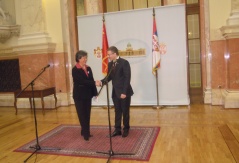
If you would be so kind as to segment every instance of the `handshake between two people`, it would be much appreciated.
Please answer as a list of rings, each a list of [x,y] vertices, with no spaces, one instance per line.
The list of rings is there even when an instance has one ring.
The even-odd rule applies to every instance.
[[[96,80],[95,83],[95,85],[99,87],[102,86],[102,82],[100,80]]]
[[[107,81],[102,80],[104,81],[96,80],[95,83],[96,86],[100,87],[107,84]]]

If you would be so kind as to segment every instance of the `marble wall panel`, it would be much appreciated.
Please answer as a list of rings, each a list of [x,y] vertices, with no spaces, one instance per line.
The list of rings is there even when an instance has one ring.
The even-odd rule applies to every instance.
[[[211,77],[212,81],[211,85],[213,89],[215,89],[219,88],[220,85],[222,89],[226,87],[226,72],[227,74],[226,67],[226,61],[225,57],[226,51],[226,45],[225,41],[221,40],[217,41],[212,41],[211,44],[211,53],[212,57],[211,64]]]
[[[48,65],[49,63],[50,67],[46,69],[49,69],[49,86],[54,87],[56,87],[55,81],[56,82],[54,75],[55,76],[54,60],[54,55],[55,54],[51,53],[49,54],[48,55]]]
[[[35,81],[34,88],[38,89],[50,87],[56,87],[56,92],[59,93],[59,92],[66,93],[67,91],[66,81],[68,80],[69,76],[66,75],[66,68],[65,53],[54,53],[50,54],[41,54],[27,55],[23,55],[19,56],[20,73],[21,77],[22,88],[23,88],[33,80],[41,71],[46,65],[50,64],[50,67],[45,70],[39,78]]]
[[[41,73],[43,68],[49,64],[51,64],[49,58],[49,54],[36,54],[32,55],[20,55],[19,58],[20,74],[22,90],[24,88],[31,82]],[[51,71],[52,67],[50,67],[46,69],[45,70],[34,82],[34,89],[40,89],[54,86],[54,82],[51,79],[52,74],[50,74],[54,71]]]
[[[231,39],[227,40],[228,50],[228,52],[230,56],[228,59],[228,85],[229,89],[239,89],[239,45],[239,40],[238,38],[236,39]]]
[[[66,93],[67,91],[66,81],[68,80],[69,76],[65,75],[67,74],[66,71],[66,64],[65,57],[63,57],[67,54],[65,53],[57,53],[53,54],[54,71],[54,74],[56,90],[57,93],[61,92],[62,93]]]

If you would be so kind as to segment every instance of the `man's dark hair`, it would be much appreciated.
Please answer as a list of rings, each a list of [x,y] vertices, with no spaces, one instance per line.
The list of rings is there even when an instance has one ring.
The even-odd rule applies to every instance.
[[[75,56],[76,63],[77,62],[79,62],[79,58],[80,59],[85,56],[87,56],[87,52],[82,50],[81,50],[77,52]]]
[[[108,51],[110,51],[117,54],[118,56],[119,54],[118,49],[114,46],[112,46],[108,48]]]

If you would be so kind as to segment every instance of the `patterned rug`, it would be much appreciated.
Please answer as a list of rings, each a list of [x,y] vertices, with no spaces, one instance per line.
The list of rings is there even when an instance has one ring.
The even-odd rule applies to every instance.
[[[131,127],[128,137],[124,138],[120,136],[112,137],[112,150],[110,150],[110,138],[106,136],[109,135],[109,130],[108,126],[91,126],[91,132],[92,136],[89,141],[84,141],[83,137],[79,135],[81,129],[79,125],[61,125],[47,133],[39,137],[39,144],[41,148],[37,153],[46,154],[65,155],[70,156],[89,157],[104,158],[108,158],[110,154],[112,159],[120,159],[133,160],[148,161],[150,157],[152,151],[157,137],[159,133],[160,129],[159,127]],[[36,145],[36,139],[30,142],[15,150],[15,152],[27,152],[31,153],[35,151],[31,147]],[[113,151],[113,155],[108,152]]]

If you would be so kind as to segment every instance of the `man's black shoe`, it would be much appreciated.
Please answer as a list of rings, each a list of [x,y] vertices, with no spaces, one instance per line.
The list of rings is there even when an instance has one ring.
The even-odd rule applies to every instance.
[[[116,137],[114,136],[122,135],[121,131],[114,131],[111,135],[111,137]]]
[[[129,133],[129,130],[125,130],[122,135],[122,137],[127,137]]]

